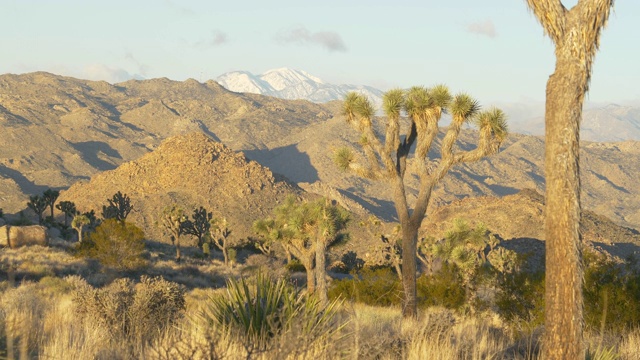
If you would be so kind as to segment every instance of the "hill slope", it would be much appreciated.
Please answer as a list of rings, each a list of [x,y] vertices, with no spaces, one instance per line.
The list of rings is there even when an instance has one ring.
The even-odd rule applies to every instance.
[[[134,210],[130,216],[130,220],[143,227],[148,237],[156,239],[162,238],[162,233],[158,226],[160,214],[165,206],[175,203],[184,207],[189,215],[194,208],[203,206],[218,217],[225,216],[229,222],[234,237],[243,238],[252,235],[251,224],[256,219],[269,216],[273,208],[289,194],[301,194],[301,189],[272,174],[270,170],[253,161],[247,160],[241,153],[237,153],[201,133],[195,132],[169,138],[151,152],[134,161],[122,164],[118,168],[95,175],[89,182],[77,183],[61,194],[60,200],[74,201],[81,212],[95,209],[98,214],[108,199],[119,190],[130,196]]]

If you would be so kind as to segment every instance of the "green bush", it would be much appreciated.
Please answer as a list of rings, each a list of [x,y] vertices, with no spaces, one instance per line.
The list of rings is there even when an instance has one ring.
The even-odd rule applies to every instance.
[[[498,290],[496,294],[495,304],[499,314],[508,322],[518,326],[525,326],[534,328],[544,323],[544,311],[545,281],[543,272],[532,273],[524,272],[513,272],[499,279],[498,284]]]
[[[285,266],[288,271],[292,273],[297,272],[305,272],[306,270],[303,264],[297,259],[292,259],[292,260],[288,262]]]
[[[103,265],[125,270],[137,269],[146,265],[146,260],[142,257],[145,245],[143,231],[133,224],[112,219],[106,219],[97,227],[94,232],[90,233],[86,241],[83,241],[77,251],[77,255],[89,257],[96,259]]]
[[[352,279],[346,279],[334,281],[328,293],[329,298],[334,299],[341,297],[353,301],[370,305],[382,306],[399,305],[402,301],[402,285],[394,271],[387,267],[377,268],[365,267],[360,272],[355,274]]]
[[[431,275],[426,275],[420,276],[417,280],[416,288],[419,306],[425,308],[425,307],[440,306],[453,310],[459,310],[465,305],[466,301],[465,289],[463,285],[463,279],[457,266],[445,263],[439,271]]]
[[[75,276],[67,280],[73,287],[73,301],[80,318],[96,322],[96,325],[106,329],[114,338],[132,341],[136,343],[150,341],[174,324],[182,315],[185,308],[184,289],[177,284],[167,281],[160,277],[154,278],[142,277],[140,283],[134,284],[130,279],[118,279],[106,287],[97,289],[92,287],[79,277]]]
[[[621,332],[630,328],[637,328],[640,324],[640,274],[635,267],[617,264],[610,260],[593,254],[585,253],[584,258],[585,267],[583,292],[585,304],[585,324],[593,329],[599,329],[603,324],[605,329],[617,332]]]
[[[255,279],[249,280],[243,278],[239,281],[228,279],[226,295],[211,296],[198,317],[210,328],[224,334],[231,334],[239,338],[245,345],[254,348],[263,348],[268,345],[269,339],[295,327],[296,335],[316,339],[333,333],[341,329],[333,325],[337,302],[332,302],[326,307],[322,307],[319,301],[314,297],[308,297],[303,295],[284,279],[272,280],[266,276],[259,273]]]

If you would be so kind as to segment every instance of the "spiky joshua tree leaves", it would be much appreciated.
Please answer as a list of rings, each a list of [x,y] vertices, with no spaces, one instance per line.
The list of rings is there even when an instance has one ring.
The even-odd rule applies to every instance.
[[[46,202],[48,207],[50,208],[50,218],[53,223],[54,215],[54,209],[55,203],[58,198],[60,194],[60,192],[56,190],[50,189],[46,189],[48,190],[44,191],[42,196]]]
[[[347,121],[361,134],[360,145],[363,156],[359,156],[352,149],[341,149],[335,155],[336,162],[342,169],[352,171],[361,176],[386,182],[393,188],[393,198],[402,233],[402,274],[404,294],[403,315],[410,318],[417,317],[416,298],[416,258],[418,231],[425,216],[433,188],[455,164],[477,161],[483,157],[496,153],[507,135],[506,117],[502,111],[496,108],[481,112],[478,102],[465,93],[451,96],[447,87],[439,85],[432,88],[414,87],[407,91],[396,89],[384,93],[383,104],[386,126],[384,137],[378,135],[373,125],[375,111],[369,100],[363,95],[352,92],[347,95],[344,102],[343,113]],[[454,146],[463,125],[472,121],[479,127],[477,148],[462,152]],[[452,121],[442,139],[439,159],[431,159],[428,155],[439,131],[438,122],[446,110],[452,115]],[[404,182],[409,166],[409,161],[414,163],[412,167],[419,178],[419,192],[414,204],[408,204]],[[407,115],[409,122],[405,136],[399,136],[403,112]],[[409,159],[410,150],[415,146],[415,155]]]
[[[548,78],[546,91],[545,130],[545,155],[546,209],[545,232],[546,244],[545,335],[544,358],[549,359],[576,359],[585,357],[583,334],[583,300],[582,289],[583,275],[581,267],[579,221],[581,216],[579,166],[579,129],[584,97],[588,90],[594,58],[598,49],[601,31],[606,25],[615,0],[579,0],[573,8],[567,10],[560,0],[527,0],[527,4],[541,24],[545,32],[555,44],[556,66],[554,73]]]

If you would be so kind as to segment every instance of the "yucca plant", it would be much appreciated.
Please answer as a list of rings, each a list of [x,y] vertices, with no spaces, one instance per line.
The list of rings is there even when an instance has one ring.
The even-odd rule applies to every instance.
[[[232,279],[227,280],[226,294],[210,297],[208,302],[198,316],[205,324],[221,334],[229,333],[237,337],[245,344],[251,344],[252,348],[266,348],[270,339],[287,331],[295,325],[297,333],[301,336],[317,339],[331,335],[342,328],[333,324],[338,302],[334,301],[324,308],[316,297],[303,295],[284,279],[273,280],[263,274],[258,274],[254,280],[248,280],[242,277],[239,281]]]

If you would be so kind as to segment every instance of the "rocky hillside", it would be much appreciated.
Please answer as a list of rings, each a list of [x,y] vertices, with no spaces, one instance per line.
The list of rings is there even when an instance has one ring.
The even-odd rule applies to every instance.
[[[506,196],[500,198],[487,196],[458,200],[439,208],[429,215],[423,224],[421,231],[422,236],[430,236],[437,239],[442,238],[447,230],[451,228],[455,219],[465,219],[471,226],[483,222],[490,231],[500,236],[504,241],[504,246],[516,250],[520,253],[532,254],[534,262],[538,268],[544,264],[544,196],[533,189],[525,189],[515,194]],[[584,242],[592,249],[599,252],[608,254],[620,260],[624,260],[630,255],[640,256],[640,232],[616,224],[609,219],[590,211],[584,211],[580,225],[580,229]]]
[[[90,181],[77,183],[61,194],[60,201],[68,200],[76,203],[80,211],[96,210],[98,215],[108,199],[119,190],[130,197],[134,209],[130,216],[130,220],[143,227],[148,236],[155,239],[161,238],[162,234],[157,225],[161,213],[165,206],[175,203],[181,205],[190,214],[193,209],[202,206],[213,212],[215,216],[227,218],[233,230],[233,237],[244,238],[251,235],[251,224],[256,219],[270,215],[272,210],[289,194],[298,194],[302,192],[295,184],[291,184],[254,161],[247,160],[242,153],[237,153],[199,131],[169,138],[151,152],[134,161],[124,163],[114,170],[104,171],[92,177]]]
[[[103,82],[88,81],[39,72],[21,75],[0,74],[0,127],[2,135],[0,150],[0,205],[7,213],[23,210],[29,194],[35,194],[48,187],[63,189],[80,180],[85,180],[101,171],[113,169],[124,162],[136,159],[152,150],[166,137],[199,130],[224,143],[236,150],[248,150],[264,149],[266,143],[285,137],[312,123],[326,121],[331,115],[321,106],[303,101],[287,101],[263,96],[231,93],[214,82],[200,83],[194,80],[179,82],[162,79],[131,81],[114,85]]]
[[[386,184],[366,180],[340,172],[331,160],[333,151],[341,146],[357,144],[358,136],[338,114],[339,103],[315,104],[304,101],[283,100],[260,95],[232,93],[214,82],[200,83],[194,80],[179,82],[162,79],[131,81],[113,85],[103,82],[86,81],[44,73],[0,75],[0,128],[2,132],[0,151],[0,206],[9,214],[25,209],[28,196],[49,187],[64,189],[81,180],[85,181],[102,171],[114,169],[123,163],[137,159],[156,148],[165,137],[199,131],[271,169],[312,192],[331,196],[354,209],[361,208],[390,221],[394,220],[391,192]],[[514,194],[524,187],[544,191],[543,164],[544,144],[542,138],[512,134],[504,144],[499,154],[470,165],[455,167],[435,190],[429,212],[461,198],[483,196],[502,196]],[[613,143],[582,143],[583,208],[606,216],[619,225],[640,228],[640,181],[640,142],[628,141]],[[474,147],[476,134],[472,129],[465,129],[457,146],[468,149]],[[410,201],[416,196],[417,178],[408,176]]]

